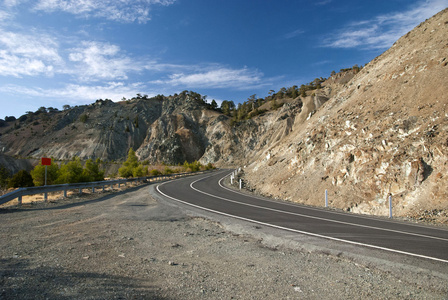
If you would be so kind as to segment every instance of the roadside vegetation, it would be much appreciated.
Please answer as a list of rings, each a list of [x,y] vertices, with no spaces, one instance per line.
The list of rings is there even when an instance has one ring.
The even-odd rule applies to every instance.
[[[104,180],[104,171],[100,169],[101,162],[98,158],[95,162],[91,159],[87,160],[83,165],[79,157],[74,157],[71,161],[64,163],[58,164],[52,160],[51,166],[47,166],[47,185],[56,184],[87,182],[99,181]],[[35,186],[41,186],[45,184],[45,167],[40,163],[30,172]]]
[[[132,177],[154,176],[167,175],[176,173],[195,172],[206,170],[214,169],[215,167],[210,163],[204,166],[200,162],[196,161],[190,162],[185,161],[183,165],[176,165],[170,166],[162,163],[162,164],[158,166],[150,165],[148,161],[139,162],[134,150],[130,148],[127,159],[119,169],[118,173],[119,177],[127,178]]]
[[[53,158],[51,165],[47,166],[47,185],[73,183],[101,181],[105,180],[105,172],[103,169],[103,163],[98,159],[94,161],[90,159],[83,164],[79,157],[75,157],[67,162],[58,164]],[[170,166],[165,164],[155,165],[150,165],[148,161],[139,162],[134,150],[130,148],[127,159],[119,169],[118,174],[108,176],[110,177],[120,177],[124,178],[169,175],[169,174],[195,172],[213,169],[215,168],[211,163],[204,165],[197,161],[191,162],[186,161],[181,165],[176,165]],[[16,188],[38,186],[43,186],[45,183],[45,167],[40,163],[30,172],[22,170],[13,175],[3,166],[0,165],[0,189],[1,195],[11,188]]]

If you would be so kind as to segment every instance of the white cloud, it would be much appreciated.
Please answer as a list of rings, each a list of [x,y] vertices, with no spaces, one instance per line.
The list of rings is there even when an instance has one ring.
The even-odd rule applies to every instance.
[[[238,69],[233,69],[217,66],[209,67],[205,70],[198,72],[189,74],[181,73],[175,73],[169,76],[169,79],[165,80],[158,80],[151,83],[178,86],[184,86],[190,88],[225,88],[248,89],[253,88],[254,86],[262,84],[262,79],[263,74],[255,70],[249,70],[248,68]]]
[[[4,5],[7,7],[13,7],[17,5],[21,2],[23,2],[23,0],[4,0]]]
[[[105,18],[109,20],[124,22],[132,22],[137,21],[141,23],[146,23],[150,19],[149,12],[152,5],[172,5],[176,0],[104,0],[100,1],[96,0],[39,0],[37,4],[34,7],[35,10],[48,12],[61,11],[85,17],[90,17]]]
[[[34,34],[24,34],[4,31],[0,28],[0,76],[12,76],[16,77],[41,75],[48,76],[52,76],[56,66],[60,66],[64,63],[58,53],[58,44],[54,39],[47,35],[35,32]]]
[[[70,99],[74,102],[79,101],[83,99],[91,100],[95,100],[100,98],[107,99],[111,99],[115,101],[119,101],[124,97],[129,97],[137,94],[138,93],[142,93],[142,85],[138,83],[127,85],[121,82],[109,82],[105,84],[93,86],[85,85],[70,84],[65,87],[61,89],[53,89],[42,91],[44,96],[48,92],[52,97],[59,98]]]
[[[21,77],[26,76],[52,76],[55,74],[68,74],[81,81],[116,80],[122,80],[127,79],[130,72],[139,72],[146,69],[161,70],[168,68],[173,68],[176,66],[164,65],[160,65],[147,59],[134,59],[128,56],[121,50],[119,46],[107,43],[88,41],[81,42],[79,47],[68,49],[64,49],[64,45],[60,46],[57,38],[41,32],[31,29],[32,33],[26,33],[14,32],[3,30],[0,26],[0,77],[5,76]]]
[[[12,19],[13,15],[9,12],[1,10],[0,11],[0,23]]]
[[[69,60],[75,63],[75,69],[73,72],[79,79],[84,81],[89,80],[118,80],[127,79],[127,73],[133,71],[141,71],[144,67],[140,64],[134,61],[129,57],[124,54],[118,46],[109,43],[93,42],[82,42],[80,47],[71,49],[69,55]]]
[[[61,88],[45,88],[16,85],[8,85],[0,86],[0,91],[9,94],[50,99],[50,98],[58,100],[62,99],[66,102],[70,102],[70,104],[81,104],[87,101],[93,101],[100,98],[118,101],[125,97],[129,97],[143,92],[144,86],[140,83],[135,83],[127,85],[122,82],[108,82],[102,85],[87,85],[69,84]]]
[[[285,39],[289,39],[294,38],[298,36],[303,34],[305,31],[301,29],[297,29],[297,30],[284,34],[283,37]]]
[[[405,11],[381,15],[369,20],[364,20],[352,23],[331,36],[324,40],[323,46],[334,48],[351,48],[358,47],[364,49],[385,49],[391,47],[393,43],[416,26],[421,22],[431,17],[438,12],[448,7],[448,0],[429,0],[420,2],[416,5]]]

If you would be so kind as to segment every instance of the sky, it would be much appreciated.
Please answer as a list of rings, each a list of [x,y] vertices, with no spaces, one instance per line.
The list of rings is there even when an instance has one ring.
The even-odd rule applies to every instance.
[[[318,77],[329,77],[331,72],[356,65],[364,65],[389,48],[398,39],[419,24],[448,6],[448,0],[240,0],[0,0],[0,118],[11,116],[19,117],[29,111],[37,111],[41,106],[61,109],[65,105],[75,106],[93,103],[98,99],[111,99],[115,101],[132,98],[137,94],[152,96],[160,94],[171,95],[188,89],[207,96],[207,102],[229,100],[239,104],[254,94],[258,97],[266,97],[270,90],[278,91],[282,87],[305,84]]]

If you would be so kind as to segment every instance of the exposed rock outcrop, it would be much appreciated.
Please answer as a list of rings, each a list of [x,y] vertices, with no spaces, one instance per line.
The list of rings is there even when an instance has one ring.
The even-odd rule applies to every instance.
[[[1,128],[0,148],[4,154],[11,156],[39,158],[45,156],[49,156],[58,159],[70,159],[75,156],[85,159],[92,158],[99,158],[106,161],[125,160],[129,148],[133,148],[141,160],[147,160],[151,163],[160,162],[176,164],[200,159],[210,143],[207,133],[209,129],[222,122],[226,122],[227,118],[216,112],[207,109],[203,104],[192,98],[186,93],[179,95],[167,97],[157,97],[149,99],[134,99],[117,103],[100,100],[91,105],[75,107],[62,112],[35,113],[28,114],[25,120],[10,122]]]
[[[448,75],[448,10],[444,10],[403,37],[390,49],[367,65],[349,81],[342,85],[329,79],[323,90],[327,96],[330,89],[333,96],[318,109],[313,107],[313,103],[305,101],[303,113],[309,116],[300,115],[290,134],[278,144],[265,150],[264,158],[255,160],[245,169],[246,179],[251,187],[273,196],[314,205],[322,205],[324,190],[329,189],[331,206],[362,213],[387,214],[386,199],[391,192],[395,203],[395,213],[399,215],[415,215],[429,207],[448,210],[448,86],[446,82]],[[446,213],[441,219],[448,220]]]

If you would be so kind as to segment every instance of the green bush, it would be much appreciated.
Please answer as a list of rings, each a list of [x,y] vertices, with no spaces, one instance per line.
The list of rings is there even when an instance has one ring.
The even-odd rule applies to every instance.
[[[26,171],[26,170],[22,170],[17,173],[9,180],[8,187],[13,188],[27,187],[31,187],[34,186],[33,179],[29,172]]]
[[[175,173],[175,171],[168,167],[165,167],[164,172],[165,175],[167,175]]]
[[[154,169],[150,171],[150,175],[153,176],[157,176],[161,175],[161,172],[156,169]]]
[[[70,162],[61,165],[59,175],[57,180],[56,181],[57,184],[74,183],[84,182],[88,182],[88,178],[84,177],[83,171],[83,167],[82,165],[79,157],[75,157]]]
[[[200,171],[200,170],[202,166],[198,161],[195,161],[191,163],[189,163],[186,161],[185,161],[183,166],[186,170],[187,171],[189,170],[191,172],[196,172]]]
[[[138,165],[137,167],[133,168],[132,172],[133,177],[141,177],[145,175],[144,169],[142,165]]]
[[[99,181],[103,181],[104,179],[104,171],[100,171],[100,160],[98,159],[94,162],[90,159],[86,161],[85,167],[83,170],[82,176],[83,180],[88,181],[86,182]]]
[[[43,186],[45,183],[45,166],[41,165],[41,163],[40,163],[30,172],[35,186]],[[59,166],[55,163],[54,163],[52,158],[52,162],[50,166],[47,166],[47,185],[55,184],[59,176]]]
[[[205,166],[205,170],[209,170],[214,169],[216,168],[212,165],[214,164],[209,163]]]
[[[80,116],[80,120],[82,123],[86,123],[88,119],[88,115],[86,114],[84,114]]]
[[[120,176],[125,178],[132,177],[134,174],[134,169],[138,167],[139,166],[138,159],[133,148],[130,148],[129,152],[128,153],[128,157],[121,168],[119,168],[119,174]]]
[[[100,170],[100,160],[93,161],[92,159],[87,160],[84,167],[83,167],[79,157],[74,157],[72,160],[60,166],[52,161],[51,165],[47,167],[47,185],[85,182],[100,181],[104,180],[104,171]],[[35,186],[42,186],[45,182],[45,166],[39,164],[30,172]]]

